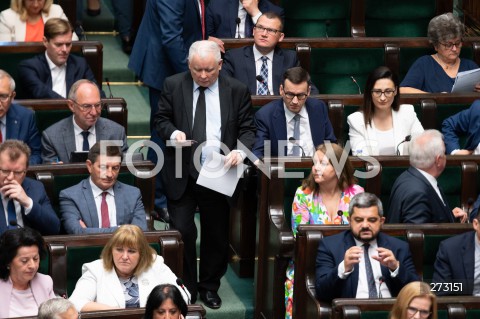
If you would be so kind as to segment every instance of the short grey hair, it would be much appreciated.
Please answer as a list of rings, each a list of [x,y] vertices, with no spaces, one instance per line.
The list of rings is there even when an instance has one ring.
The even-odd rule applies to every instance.
[[[433,166],[435,162],[437,156],[445,154],[445,146],[442,133],[437,130],[429,129],[418,135],[413,137],[410,143],[409,147],[410,161],[410,165],[416,168],[424,170],[429,168]]]
[[[436,46],[441,42],[446,42],[450,40],[463,37],[465,32],[465,28],[463,24],[458,17],[455,16],[450,12],[436,16],[430,20],[427,33],[430,43]]]
[[[214,57],[217,62],[221,61],[221,54],[220,49],[217,43],[214,42],[209,40],[200,40],[202,41],[197,41],[192,44],[189,50],[188,60],[190,61],[192,60],[194,55],[196,55],[200,57],[200,58],[204,58],[211,54],[213,54]]]
[[[68,95],[68,99],[76,101],[77,99],[77,92],[79,88],[81,85],[86,83],[90,84],[95,87],[98,92],[99,96],[100,95],[100,91],[96,83],[86,79],[80,79],[73,84],[69,91]]]
[[[354,196],[351,200],[349,206],[349,216],[351,217],[354,212],[354,208],[369,208],[375,206],[378,208],[378,212],[381,217],[383,217],[383,205],[380,199],[374,194],[366,192],[362,193],[360,193]]]
[[[66,299],[62,298],[54,298],[44,301],[40,306],[38,312],[38,319],[61,319],[59,315],[67,311],[71,308],[75,308],[74,304],[70,301]]]
[[[16,88],[15,82],[12,76],[7,72],[1,69],[0,70],[0,79],[7,78],[9,80],[10,86],[10,90],[11,92],[15,91],[15,86]]]

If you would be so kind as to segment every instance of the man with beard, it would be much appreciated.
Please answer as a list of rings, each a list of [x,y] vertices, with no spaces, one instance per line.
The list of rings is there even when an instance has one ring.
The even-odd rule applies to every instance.
[[[367,193],[362,193],[356,195],[351,201],[349,209],[349,218],[350,229],[336,235],[325,237],[320,243],[318,250],[316,262],[316,290],[317,298],[322,301],[330,301],[336,298],[388,298],[397,296],[402,287],[408,283],[419,279],[414,266],[408,244],[402,240],[394,238],[380,232],[382,226],[384,222],[382,202],[373,194]]]

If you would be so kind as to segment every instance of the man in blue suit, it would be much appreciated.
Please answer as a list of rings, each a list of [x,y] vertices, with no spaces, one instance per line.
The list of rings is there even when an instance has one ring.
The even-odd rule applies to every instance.
[[[319,244],[316,262],[316,295],[319,300],[329,302],[336,298],[385,298],[396,297],[403,286],[418,279],[407,242],[381,233],[381,228],[384,222],[382,202],[373,194],[367,193],[361,193],[354,196],[350,203],[349,210],[349,220],[350,230],[331,236],[325,237]]]
[[[262,13],[269,12],[273,12],[279,16],[284,20],[284,12],[283,8],[277,6],[266,0],[211,0],[206,10],[207,35],[219,38],[245,38],[252,37],[253,27],[257,22]]]
[[[42,163],[41,154],[41,145],[40,136],[36,124],[34,112],[13,102],[15,95],[15,83],[12,77],[6,72],[0,69],[0,139],[0,143],[6,140],[11,139],[22,140],[30,147],[31,153],[29,160],[29,164],[33,165]]]
[[[101,89],[101,84],[96,83],[96,80],[84,57],[69,54],[72,47],[72,37],[73,29],[68,21],[58,18],[54,18],[49,20],[45,23],[43,43],[46,49],[45,53],[40,54],[19,63],[18,68],[18,77],[20,85],[23,94],[22,98],[40,99],[55,98],[66,98],[71,86],[78,80],[83,79],[87,79],[95,83]],[[101,97],[105,97],[104,91],[101,91]]]
[[[285,72],[283,78],[283,84],[280,84],[280,92],[282,99],[271,102],[260,108],[255,114],[256,136],[254,146],[252,150],[253,154],[259,158],[274,156],[301,155],[295,153],[295,145],[288,142],[291,137],[294,137],[296,141],[303,149],[304,155],[309,156],[313,155],[315,148],[326,140],[336,142],[331,123],[329,119],[327,107],[323,101],[309,98],[310,90],[308,73],[300,67],[294,67]],[[299,117],[299,136],[295,137],[295,125],[296,117]],[[270,142],[270,152],[264,150],[267,148],[265,142]]]
[[[101,233],[113,232],[122,224],[134,224],[146,231],[146,215],[140,191],[138,188],[117,181],[122,159],[122,152],[118,146],[108,146],[105,154],[101,154],[101,141],[90,149],[86,163],[90,176],[76,185],[61,191],[59,197],[61,217],[66,232],[70,234]]]
[[[480,154],[480,100],[475,100],[468,110],[464,110],[444,120],[442,124],[442,132],[445,138],[446,154],[457,155],[476,155]],[[466,136],[466,144],[462,147],[460,146],[459,139],[462,136]]]
[[[438,295],[473,295],[480,296],[480,260],[478,257],[480,250],[480,220],[478,216],[472,220],[474,230],[452,237],[441,242],[437,253],[432,281],[433,287]]]
[[[28,159],[30,155],[30,149],[24,142],[17,140],[6,140],[0,146],[0,212],[0,234],[9,229],[19,227],[30,227],[37,230],[43,235],[55,235],[59,233],[60,229],[60,221],[52,207],[44,187],[42,183],[33,179],[26,177],[26,173],[28,168]]]

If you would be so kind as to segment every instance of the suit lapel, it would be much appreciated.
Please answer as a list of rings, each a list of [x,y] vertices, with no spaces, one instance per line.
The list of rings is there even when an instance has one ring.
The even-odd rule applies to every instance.
[[[229,116],[229,112],[232,105],[231,100],[231,88],[226,83],[221,76],[218,80],[219,86],[220,105],[221,117],[221,141],[224,141],[226,127],[227,125],[227,120]]]
[[[71,155],[71,152],[75,151],[76,149],[75,135],[73,127],[73,116],[69,118],[68,119],[65,123],[66,124],[63,129],[63,137],[66,155],[66,158],[70,159]]]
[[[463,266],[465,277],[467,283],[472,283],[473,288],[474,277],[475,263],[475,247],[474,243],[476,232],[470,232],[467,237],[466,243],[462,248],[462,256]]]
[[[239,4],[238,0],[229,0],[227,6],[228,4],[228,13],[227,18],[229,22],[230,20],[230,33],[234,35],[233,38],[237,38],[237,25],[236,20],[238,17],[238,12]]]
[[[66,83],[66,87],[67,93],[66,91],[67,95],[69,90],[70,89],[74,82],[74,76],[73,72],[74,70],[73,59],[69,56],[67,60],[66,73],[65,77]]]
[[[121,183],[117,181],[113,187],[114,191],[115,208],[116,212],[117,226],[124,225],[122,224],[127,224],[128,222],[129,221],[125,220],[126,214],[125,204],[124,200],[124,196],[122,196],[122,187]]]
[[[108,290],[112,295],[115,300],[119,306],[120,307],[124,308],[125,306],[125,297],[124,297],[122,284],[115,271],[116,270],[111,270],[106,272],[106,285],[109,289]]]
[[[184,80],[181,85],[183,94],[184,103],[179,105],[184,105],[185,107],[186,116],[188,123],[189,131],[187,135],[187,139],[192,137],[193,125],[193,86],[193,79],[190,74],[191,73],[187,72]],[[180,99],[183,97],[177,97]]]
[[[275,47],[275,51],[273,55],[272,68],[274,70],[271,70],[272,74],[272,80],[273,90],[275,94],[279,94],[279,89],[280,83],[278,80],[283,78],[283,73],[284,57],[283,53],[280,49],[276,48]]]
[[[252,92],[257,92],[256,67],[253,51],[253,46],[249,46],[244,48],[244,53],[245,61],[244,65],[246,69],[247,75],[247,79],[252,79],[248,81],[249,91]]]
[[[359,265],[355,263],[353,273],[349,276],[347,280],[350,282],[350,285],[347,284],[347,289],[350,288],[350,292],[347,292],[347,295],[354,296],[356,296],[358,284],[359,274]],[[356,245],[356,244],[353,238],[351,231],[347,231],[345,234],[344,247],[343,251],[339,252],[342,254],[347,251],[351,247]]]
[[[96,121],[95,126],[96,142],[98,142],[102,140],[107,140],[109,139],[107,134],[108,132],[108,131],[105,126],[105,123],[102,118],[98,117],[97,122]]]
[[[317,109],[316,111],[312,105],[311,106],[310,100],[308,97],[305,104],[305,107],[309,117],[309,121],[310,129],[312,137],[313,145],[315,147],[320,144],[323,143],[324,137],[321,133],[321,129],[322,130],[326,129],[323,126],[319,125],[319,113]]]
[[[7,113],[6,120],[6,126],[5,131],[6,129],[6,139],[14,139],[18,138],[19,134],[19,123],[20,119],[18,118],[17,117],[16,107],[13,103]]]
[[[51,71],[47,61],[46,57],[44,53],[43,53],[39,55],[39,59],[44,69],[44,74],[48,75],[47,76],[47,82],[45,85],[48,87],[53,87],[53,79],[52,81]],[[68,90],[68,87],[67,85],[67,89]],[[69,92],[67,91],[67,93]]]
[[[288,140],[287,136],[286,119],[285,112],[283,106],[283,101],[284,100],[280,99],[276,101],[276,106],[274,111],[272,115],[273,117],[272,124],[273,122],[273,130],[278,144],[278,141],[284,141]],[[287,155],[287,146],[285,146],[282,151],[278,150],[278,154],[285,156]],[[276,149],[279,145],[272,145],[272,149]]]
[[[89,182],[89,178],[82,180],[82,191],[84,199],[87,204],[88,212],[88,216],[90,217],[91,223],[91,227],[94,228],[100,228],[99,223],[98,215],[95,201],[93,195],[92,189]]]

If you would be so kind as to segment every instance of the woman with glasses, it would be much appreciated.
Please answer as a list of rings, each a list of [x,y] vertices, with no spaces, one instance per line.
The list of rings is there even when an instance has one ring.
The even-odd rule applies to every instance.
[[[434,17],[430,22],[428,26],[428,37],[436,52],[435,54],[422,56],[413,63],[401,84],[400,93],[447,93],[451,92],[456,77],[458,72],[472,70],[478,68],[476,63],[468,59],[459,58],[462,46],[462,38],[465,32],[464,24],[450,12]],[[477,83],[471,90],[480,91],[480,83]]]
[[[414,111],[413,105],[405,104],[399,105],[400,94],[398,93],[399,85],[398,77],[387,67],[381,66],[372,71],[367,78],[364,94],[364,102],[361,110],[348,116],[347,120],[349,127],[349,135],[351,151],[354,156],[371,155],[404,155],[408,154],[408,142],[412,136],[420,133],[424,130]]]
[[[301,186],[297,188],[292,206],[291,226],[293,234],[296,237],[298,226],[304,224],[349,224],[348,218],[349,204],[352,197],[359,193],[363,193],[364,189],[360,186],[356,184],[356,180],[351,162],[347,159],[343,166],[340,166],[342,156],[343,158],[344,149],[333,143],[318,145],[313,157],[313,165],[310,175],[303,181]],[[293,283],[294,275],[294,261],[292,260],[287,269],[285,287],[285,296],[286,314],[285,318],[291,318],[294,299]]]
[[[389,319],[437,319],[437,304],[436,295],[432,292],[431,292],[429,284],[423,282],[415,281],[404,286],[399,293],[390,313]]]
[[[53,0],[11,0],[10,8],[5,10],[0,13],[0,41],[13,41],[20,42],[43,41],[44,31],[44,25],[47,20],[53,18],[59,18],[68,20],[60,5],[53,4]],[[78,40],[77,34],[73,33],[72,40]]]

